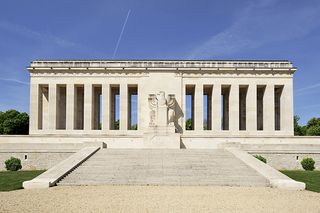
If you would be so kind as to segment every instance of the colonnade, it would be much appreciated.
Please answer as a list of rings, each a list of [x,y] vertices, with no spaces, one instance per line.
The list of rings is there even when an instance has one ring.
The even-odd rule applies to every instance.
[[[30,124],[31,131],[42,130],[114,130],[118,129],[123,130],[128,130],[132,127],[131,110],[132,105],[131,100],[131,95],[137,95],[138,89],[137,85],[119,84],[58,84],[51,83],[47,84],[31,84],[30,89],[30,113],[31,115]]]
[[[236,84],[206,84],[199,83],[195,84],[185,84],[184,95],[191,96],[191,115],[192,125],[189,130],[199,131],[204,130],[211,130],[215,132],[225,131],[223,130],[234,132],[244,131],[253,133],[259,131],[269,132],[280,131],[289,133],[293,131],[293,102],[292,85],[288,84],[284,85],[279,85],[270,83],[266,84],[250,84],[246,85]],[[189,129],[184,122],[184,129]],[[185,103],[183,112],[187,111]],[[204,96],[207,98],[204,102]],[[207,106],[203,106],[206,102]]]
[[[293,108],[292,85],[276,85],[271,83],[265,84],[250,84],[246,85],[234,84],[209,84],[198,83],[194,84],[184,84],[183,96],[191,96],[191,114],[192,126],[189,130],[186,124],[186,118],[183,119],[182,125],[184,130],[202,131],[205,130],[217,132],[226,131],[236,132],[241,131],[254,132],[261,131],[270,132],[277,131],[292,132],[293,126]],[[30,105],[30,128],[31,132],[35,132],[39,130],[101,130],[105,132],[118,129],[123,130],[130,130],[132,125],[131,106],[132,108],[131,95],[138,95],[138,85],[120,84],[58,84],[54,83],[44,84],[36,84],[32,83],[30,87],[31,92]],[[183,107],[182,112],[186,114],[186,103],[178,103],[178,105]],[[206,106],[204,106],[204,97],[206,97]],[[182,98],[183,102],[186,102],[186,98]],[[148,116],[147,112],[142,116]],[[119,127],[116,125],[119,119]],[[135,115],[138,121],[139,116]],[[146,99],[144,104],[148,104]]]

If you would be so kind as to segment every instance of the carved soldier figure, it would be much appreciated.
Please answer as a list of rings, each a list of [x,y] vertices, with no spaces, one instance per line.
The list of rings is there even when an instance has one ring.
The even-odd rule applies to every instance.
[[[157,95],[153,94],[150,94],[148,99],[150,111],[150,120],[149,125],[150,127],[159,126],[167,126],[171,123],[174,122],[175,112],[175,95],[171,94],[166,98],[165,97],[165,93],[164,91],[160,91]]]

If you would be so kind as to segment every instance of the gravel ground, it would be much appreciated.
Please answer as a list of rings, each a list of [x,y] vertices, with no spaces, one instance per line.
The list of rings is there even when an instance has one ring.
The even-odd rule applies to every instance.
[[[320,212],[320,193],[316,193],[307,191],[293,191],[264,188],[226,187],[196,186],[85,186],[69,187],[61,186],[48,189],[26,190],[21,190],[9,192],[0,192],[0,212],[103,212],[189,212],[291,212]]]

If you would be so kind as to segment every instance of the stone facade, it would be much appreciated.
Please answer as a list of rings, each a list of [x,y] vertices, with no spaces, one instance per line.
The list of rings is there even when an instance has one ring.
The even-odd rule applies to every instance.
[[[150,132],[150,124],[162,131],[167,131],[173,126],[173,133],[184,136],[193,135],[232,136],[293,136],[293,89],[292,80],[295,69],[289,61],[33,61],[28,69],[30,73],[30,135],[75,135],[80,134],[105,136],[110,135],[142,135]],[[164,102],[173,97],[174,105],[170,107],[165,103],[164,108],[157,107],[158,123],[152,124],[155,114],[148,101],[157,94],[162,94]],[[191,129],[186,129],[187,96],[192,100],[190,106],[192,125]],[[137,97],[137,111],[133,116],[132,107],[132,95]],[[137,119],[137,130],[132,130],[132,119],[134,115]],[[119,130],[117,126],[117,115],[119,115]],[[207,101],[204,107],[204,97]]]

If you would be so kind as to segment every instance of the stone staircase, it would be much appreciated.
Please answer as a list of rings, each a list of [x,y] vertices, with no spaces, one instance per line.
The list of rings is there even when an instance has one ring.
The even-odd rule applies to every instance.
[[[229,152],[223,149],[209,150],[182,149],[178,150],[162,150],[108,149],[101,149],[67,176],[62,179],[57,185],[92,185],[105,184],[146,185],[213,185],[236,186],[260,186],[262,187],[269,186],[269,182],[263,177]]]

